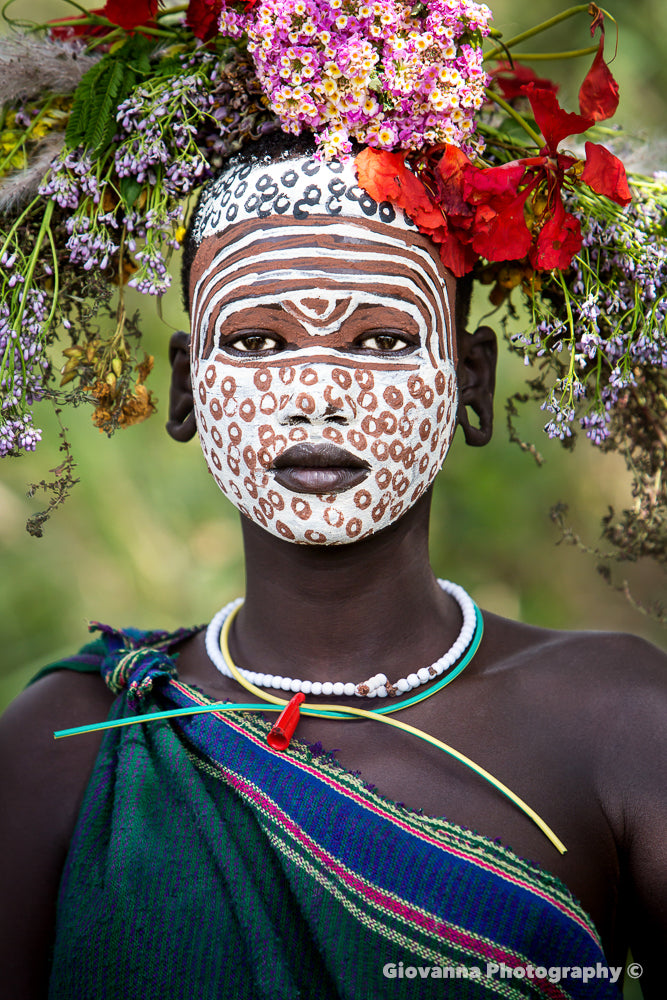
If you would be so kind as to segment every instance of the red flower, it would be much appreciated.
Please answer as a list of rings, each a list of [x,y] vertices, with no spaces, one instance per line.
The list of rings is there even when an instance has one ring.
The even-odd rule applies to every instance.
[[[495,168],[477,169],[470,163],[464,174],[464,194],[468,203],[476,207],[471,229],[472,246],[476,253],[490,260],[517,260],[526,256],[530,247],[532,237],[525,220],[525,203],[535,186],[534,181],[519,193],[518,188],[527,173],[523,161],[515,161]]]
[[[622,206],[629,204],[631,200],[631,196],[624,167],[620,160],[612,154],[602,145],[586,142],[585,146],[586,154],[586,161],[581,180],[598,193],[604,195]]]
[[[468,234],[457,232],[453,219],[448,218],[445,213],[446,199],[440,204],[436,194],[432,195],[422,181],[407,166],[404,154],[377,150],[367,147],[354,159],[360,185],[378,202],[389,201],[398,207],[403,208],[422,233],[430,237],[440,248],[440,255],[443,262],[458,278],[472,269],[477,256],[469,245]],[[453,147],[446,147],[443,161],[450,154],[449,164],[452,168],[448,177],[446,165],[439,178],[432,178],[439,189],[447,190],[447,197],[453,200],[458,209],[467,209],[461,197],[462,178],[455,162],[457,156],[469,163],[465,154]],[[468,217],[472,219],[472,213],[467,208]]]
[[[530,102],[536,122],[546,141],[538,156],[520,160],[498,167],[481,170],[471,165],[465,172],[464,196],[468,203],[477,207],[472,229],[472,248],[490,261],[517,260],[527,255],[536,269],[566,268],[581,245],[581,232],[578,220],[564,209],[562,191],[566,176],[578,162],[572,155],[558,152],[558,145],[567,136],[584,132],[593,124],[593,119],[563,111],[552,90],[540,88],[531,83],[524,88]],[[630,195],[624,168],[620,161],[602,146],[588,142],[586,146],[586,162],[580,179],[596,191],[623,205],[630,203]]]
[[[525,203],[532,190],[528,188],[514,198],[499,199],[493,204],[489,203],[481,204],[475,216],[473,233],[472,246],[476,253],[490,260],[519,260],[526,256],[530,248],[532,237],[525,220]]]
[[[603,57],[605,36],[604,23],[604,16],[599,9],[592,4],[596,11],[591,28],[591,35],[594,36],[596,29],[600,28],[600,38],[598,50],[592,66],[582,84],[579,93],[580,112],[596,121],[605,120],[613,116],[617,110],[619,99],[619,90],[618,85]]]
[[[223,5],[223,0],[191,0],[186,15],[186,23],[196,37],[204,41],[210,40],[217,34],[220,15]]]
[[[555,93],[560,89],[557,84],[547,78],[539,78],[531,68],[519,63],[511,63],[507,61],[500,61],[490,73],[491,77],[496,80],[503,96],[507,101],[511,101],[522,95],[522,87],[530,82],[541,88],[550,89]]]
[[[444,223],[442,211],[435,205],[421,181],[407,166],[403,154],[380,151],[367,147],[355,159],[360,184],[372,198],[379,202],[386,200],[408,211],[414,223],[427,229],[436,229]]]
[[[104,7],[92,9],[87,13],[94,15],[101,15],[113,23],[128,31],[151,22],[161,4],[162,0],[108,0]],[[100,24],[96,25],[84,24],[79,23],[81,15],[62,20],[72,21],[71,25],[59,25],[49,29],[49,35],[53,38],[58,38],[65,41],[78,37],[101,37],[113,30],[110,26]]]
[[[139,26],[147,23],[154,18],[160,5],[160,0],[107,0],[104,8],[93,11],[106,17],[115,24],[129,31]]]
[[[557,147],[562,140],[571,135],[583,133],[594,124],[592,119],[563,111],[552,91],[535,87],[533,83],[523,88],[529,99],[537,125],[546,141],[546,146],[543,151],[555,156]]]
[[[579,220],[570,213],[566,212],[559,197],[555,205],[552,217],[544,224],[539,233],[536,241],[530,252],[530,260],[535,270],[566,269],[582,244],[581,228]]]

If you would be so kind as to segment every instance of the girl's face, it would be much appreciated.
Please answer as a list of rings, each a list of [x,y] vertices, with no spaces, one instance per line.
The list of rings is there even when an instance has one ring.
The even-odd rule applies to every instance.
[[[456,361],[453,321],[454,281],[420,235],[375,221],[325,217],[304,220],[272,216],[259,222],[251,219],[201,242],[191,270],[192,377],[198,433],[207,464],[221,490],[243,514],[280,538],[307,544],[343,544],[371,535],[397,520],[431,485],[445,457],[455,430],[457,408]]]

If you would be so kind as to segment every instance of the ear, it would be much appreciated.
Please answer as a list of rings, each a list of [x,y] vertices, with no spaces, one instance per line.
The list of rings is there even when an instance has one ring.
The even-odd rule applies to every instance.
[[[464,333],[458,339],[459,357],[457,371],[459,390],[458,423],[462,428],[467,445],[480,446],[487,444],[491,437],[493,426],[493,402],[497,357],[497,340],[494,331],[488,327],[480,327],[472,334]],[[479,422],[479,427],[472,424],[467,407],[475,414]]]
[[[167,433],[177,441],[186,442],[192,439],[196,433],[196,425],[191,381],[189,348],[190,336],[180,330],[171,336],[169,348],[169,356],[172,372],[169,407],[169,419],[166,425]]]

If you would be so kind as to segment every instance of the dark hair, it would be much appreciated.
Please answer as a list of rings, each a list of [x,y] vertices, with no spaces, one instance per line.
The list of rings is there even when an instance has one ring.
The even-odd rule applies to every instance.
[[[255,163],[261,161],[274,162],[286,155],[312,155],[317,148],[310,132],[296,136],[277,130],[267,134],[248,144],[230,158],[225,165],[248,162]],[[183,242],[183,252],[181,268],[182,295],[185,309],[189,313],[190,302],[189,295],[190,272],[197,248],[193,235],[193,225],[202,199],[206,194],[208,185],[203,186],[191,215]],[[465,331],[469,317],[473,284],[472,273],[456,280],[455,325],[457,333]]]

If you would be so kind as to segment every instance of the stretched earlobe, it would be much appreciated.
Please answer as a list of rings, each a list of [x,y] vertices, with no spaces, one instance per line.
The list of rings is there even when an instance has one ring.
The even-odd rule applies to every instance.
[[[488,327],[480,327],[472,334],[464,333],[459,339],[459,358],[457,372],[459,388],[458,423],[462,428],[466,443],[472,446],[481,446],[487,444],[491,437],[493,426],[493,403],[497,357],[497,339],[494,331]],[[471,422],[468,408],[475,414],[479,422],[479,427]]]
[[[166,428],[170,436],[177,441],[186,442],[192,439],[197,431],[194,411],[189,356],[190,336],[181,330],[171,336],[169,348],[169,356],[172,372],[169,406],[169,417]]]

